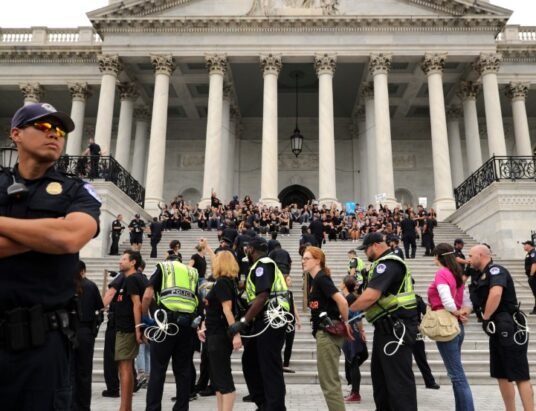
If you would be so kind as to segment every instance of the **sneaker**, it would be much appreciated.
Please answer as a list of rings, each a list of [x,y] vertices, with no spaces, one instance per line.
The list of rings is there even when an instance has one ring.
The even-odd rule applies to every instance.
[[[345,397],[344,399],[345,403],[359,403],[361,402],[361,398],[360,394],[356,393],[351,393],[351,394]]]
[[[288,367],[283,367],[283,372],[288,373],[295,373],[295,370],[292,369]]]
[[[428,389],[432,389],[436,390],[440,389],[440,385],[434,382],[434,383],[430,385],[426,385],[427,390]]]
[[[102,395],[103,397],[114,398],[118,398],[120,397],[120,393],[117,391],[104,390],[102,391]]]

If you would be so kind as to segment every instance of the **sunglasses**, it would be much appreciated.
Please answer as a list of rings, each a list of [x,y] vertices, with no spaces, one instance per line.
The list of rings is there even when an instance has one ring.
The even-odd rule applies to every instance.
[[[67,135],[66,131],[60,126],[54,125],[52,123],[48,122],[37,122],[27,125],[35,128],[43,132],[53,131],[58,137],[63,138]]]

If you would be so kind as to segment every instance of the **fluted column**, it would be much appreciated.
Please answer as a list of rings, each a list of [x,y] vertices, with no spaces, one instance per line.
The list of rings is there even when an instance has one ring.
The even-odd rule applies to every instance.
[[[70,133],[66,142],[66,154],[77,156],[81,154],[82,148],[83,131],[84,125],[86,101],[92,94],[91,87],[86,83],[68,83],[68,88],[71,94],[72,99],[71,116],[76,128]]]
[[[367,195],[363,201],[367,205],[375,202],[375,196],[378,192],[377,155],[378,150],[375,127],[375,114],[374,91],[374,82],[368,82],[363,84],[361,91],[361,97],[364,99],[365,119],[364,129],[360,129],[360,136],[363,136],[366,142],[366,163],[367,167],[364,171],[367,178]]]
[[[388,86],[388,74],[390,70],[392,55],[380,53],[371,55],[369,65],[369,71],[373,77],[374,87],[374,99],[375,133],[376,147],[380,148],[375,154],[376,174],[377,182],[374,193],[385,194],[387,199],[383,202],[392,208],[396,203],[394,187],[394,179],[390,121]]]
[[[519,156],[529,156],[533,155],[532,150],[525,101],[528,94],[529,87],[529,83],[516,83],[510,82],[505,88],[505,95],[511,100],[513,117],[514,128],[516,148],[516,154]]]
[[[155,83],[152,114],[147,170],[146,187],[145,209],[154,216],[159,214],[158,204],[163,201],[163,194],[165,163],[168,107],[170,78],[175,68],[175,63],[172,55],[152,55],[151,60],[155,73]]]
[[[131,166],[131,173],[134,178],[144,186],[145,186],[145,180],[144,175],[147,162],[147,137],[148,125],[150,117],[150,112],[148,108],[143,106],[139,106],[134,109],[134,117],[136,121],[135,130],[134,149]]]
[[[44,90],[42,86],[38,83],[24,83],[19,85],[19,88],[22,93],[24,97],[24,105],[27,105],[35,103],[40,102],[40,101],[44,94]]]
[[[462,114],[462,109],[458,106],[451,106],[447,108],[447,117],[448,123],[447,125],[448,131],[449,149],[451,164],[453,186],[456,187],[460,185],[464,180],[465,176],[461,146],[460,129],[460,118]]]
[[[115,158],[125,169],[129,170],[129,162],[132,133],[134,106],[135,101],[139,94],[135,83],[131,82],[127,82],[125,83],[120,83],[118,86],[120,94],[121,102],[118,131],[115,153]]]
[[[109,154],[112,130],[115,92],[117,77],[122,68],[121,61],[117,55],[98,55],[98,61],[99,69],[102,74],[101,84],[95,130],[95,140],[105,154]]]
[[[326,204],[328,206],[337,201],[336,186],[335,136],[334,131],[333,83],[333,79],[336,66],[336,56],[325,54],[323,55],[317,55],[315,59],[315,66],[319,82],[319,201],[320,205]]]
[[[209,74],[209,91],[207,121],[206,141],[204,171],[202,200],[200,202],[200,208],[210,204],[211,195],[213,191],[218,193],[221,186],[220,184],[221,178],[219,171],[221,170],[221,145],[222,129],[223,89],[224,75],[227,68],[227,61],[225,55],[208,55],[205,57]]]
[[[458,95],[463,102],[464,122],[467,162],[468,168],[466,177],[467,177],[478,169],[482,164],[482,155],[476,101],[477,96],[480,90],[480,84],[466,81],[461,83],[459,88]]]
[[[483,89],[486,117],[487,135],[488,139],[489,153],[490,157],[494,155],[499,156],[503,156],[507,155],[499,92],[498,85],[497,76],[502,58],[500,54],[486,54],[482,53],[479,59],[475,64],[475,69],[481,74]]]
[[[422,63],[421,68],[426,74],[428,79],[429,99],[429,104],[431,127],[434,181],[435,193],[434,206],[439,220],[443,220],[455,210],[455,205],[453,194],[452,180],[449,153],[449,147],[445,108],[442,79],[442,74],[447,55],[446,54],[426,54]]]
[[[358,177],[359,184],[356,191],[356,195],[359,203],[365,206],[365,208],[369,201],[369,155],[367,143],[367,135],[366,112],[365,106],[361,105],[357,109],[355,113],[354,123],[358,126],[354,133],[354,158],[359,158],[359,179]]]
[[[278,191],[278,92],[277,88],[278,84],[278,76],[282,67],[281,56],[272,54],[267,54],[260,57],[263,74],[264,87],[263,100],[262,151],[261,170],[261,202],[268,206],[279,206]]]
[[[229,165],[230,159],[229,155],[231,135],[231,110],[232,88],[232,84],[224,84],[223,90],[222,121],[221,154],[220,167],[220,178],[221,184],[219,197],[224,203],[228,203],[230,199],[229,187],[228,182],[230,178],[229,169]]]
[[[230,198],[237,193],[238,186],[235,187],[235,171],[238,170],[237,164],[239,159],[236,157],[237,139],[237,130],[239,127],[240,119],[240,115],[238,107],[234,105],[231,105],[230,116],[231,119],[230,124],[230,137],[228,155],[227,187],[227,191]]]

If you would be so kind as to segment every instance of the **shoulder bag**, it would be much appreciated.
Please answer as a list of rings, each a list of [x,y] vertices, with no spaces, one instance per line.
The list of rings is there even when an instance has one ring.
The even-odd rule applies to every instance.
[[[428,307],[419,327],[422,334],[435,341],[446,342],[450,341],[460,334],[460,326],[457,318],[448,311],[444,309],[433,311]]]

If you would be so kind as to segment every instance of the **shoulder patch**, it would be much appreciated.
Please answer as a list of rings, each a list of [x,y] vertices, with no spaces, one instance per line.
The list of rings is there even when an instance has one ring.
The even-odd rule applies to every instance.
[[[500,274],[500,268],[498,267],[492,267],[490,270],[490,274],[492,275],[496,275]]]
[[[260,277],[264,274],[264,270],[263,267],[258,267],[257,269],[256,267],[255,273],[256,277]]]
[[[378,265],[375,270],[378,274],[383,274],[386,270],[387,266],[383,263],[382,263]]]
[[[531,255],[532,258],[535,258],[536,256],[536,252],[532,252]]]
[[[102,201],[99,196],[95,188],[89,183],[85,183],[83,187],[88,193],[100,203],[102,203]]]

